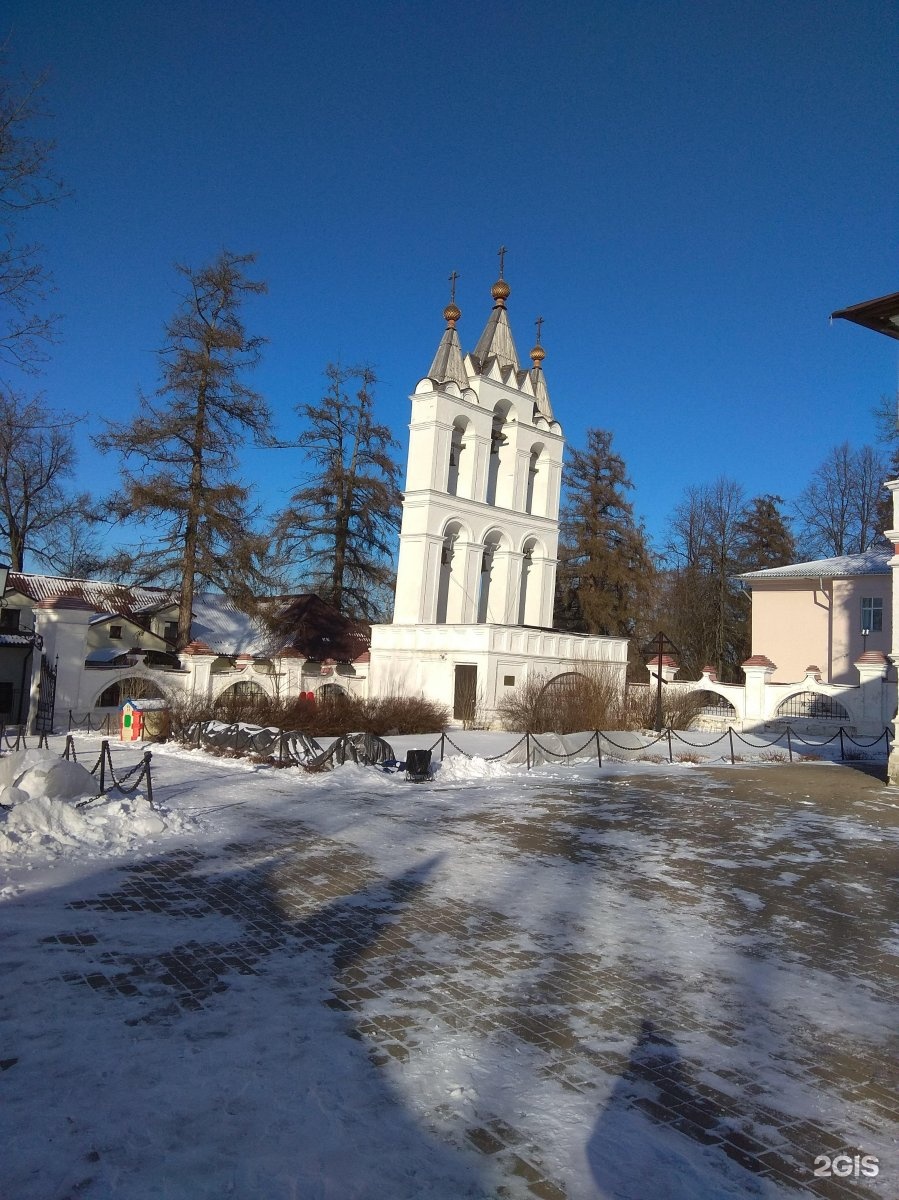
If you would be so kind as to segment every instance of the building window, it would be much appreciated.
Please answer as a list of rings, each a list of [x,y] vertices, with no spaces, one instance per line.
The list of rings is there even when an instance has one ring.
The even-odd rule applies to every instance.
[[[20,624],[20,610],[13,608],[4,608],[0,610],[0,631],[5,632],[13,632],[18,631]]]
[[[515,675],[505,675],[503,679],[503,686],[507,687],[511,687],[515,686]]]
[[[883,632],[883,599],[878,597],[863,597],[861,601],[861,632],[866,633]]]
[[[163,636],[166,641],[171,642],[176,642],[178,635],[178,620],[165,622]]]
[[[109,626],[109,637],[113,640],[122,640],[122,626],[120,625],[114,624]]]

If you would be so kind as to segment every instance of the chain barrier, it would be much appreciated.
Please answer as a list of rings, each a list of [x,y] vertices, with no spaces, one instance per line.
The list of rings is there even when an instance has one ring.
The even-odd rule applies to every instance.
[[[107,713],[102,719],[98,718],[96,725],[90,712],[79,718],[73,714],[73,710],[69,709],[67,732],[74,730],[83,730],[88,733],[100,732],[111,734],[115,732],[112,723],[114,719],[112,715]]]
[[[674,744],[679,743],[693,750],[710,749],[728,739],[729,752],[714,757],[729,758],[733,765],[736,761],[734,739],[757,751],[769,750],[785,740],[789,761],[793,761],[794,741],[803,746],[820,749],[839,739],[841,761],[845,760],[844,739],[861,749],[871,749],[885,740],[888,749],[892,735],[888,727],[876,738],[867,742],[859,741],[842,730],[827,739],[815,741],[803,737],[789,726],[776,736],[762,742],[751,741],[731,728],[709,742],[696,742],[684,737],[670,727],[647,741],[632,745],[619,742],[605,732],[591,731],[581,749],[569,751],[555,750],[541,743],[536,735],[526,734],[501,754],[488,757],[471,754],[445,733],[430,747],[431,753],[439,747],[441,761],[447,745],[467,759],[479,757],[490,763],[511,757],[522,743],[526,743],[526,762],[528,771],[535,765],[532,749],[559,763],[583,758],[586,748],[594,742],[597,765],[602,766],[602,740],[615,749],[633,754],[643,753],[665,741],[669,763],[674,762]]]
[[[141,761],[117,776],[114,767],[108,740],[101,741],[100,755],[89,774],[97,777],[99,789],[98,795],[84,800],[76,805],[80,808],[94,803],[114,789],[125,795],[133,795],[145,780],[147,798],[150,808],[154,807],[151,764],[152,756],[151,751],[144,751]],[[67,738],[66,750],[68,750],[71,739]],[[134,782],[129,785],[128,781],[135,776]],[[107,783],[107,770],[109,778]],[[62,756],[67,758],[68,754]]]
[[[9,734],[6,725],[0,725],[0,755],[5,750],[11,751],[25,750],[29,749],[28,741],[21,726],[16,726],[14,735]],[[48,748],[48,736],[46,731],[41,731],[37,736],[37,749]]]

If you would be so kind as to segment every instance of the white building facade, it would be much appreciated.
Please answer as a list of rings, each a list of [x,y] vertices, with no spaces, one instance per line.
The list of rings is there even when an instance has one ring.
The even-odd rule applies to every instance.
[[[447,326],[429,371],[412,393],[410,435],[393,622],[371,628],[370,694],[421,694],[449,707],[457,721],[491,720],[503,694],[537,675],[546,678],[601,662],[624,686],[627,640],[562,633],[552,629],[564,437],[551,407],[542,365],[546,353],[537,340],[528,369],[521,367],[507,315],[508,284],[501,278],[492,286],[493,309],[474,351],[464,356],[456,326],[461,314],[453,302],[443,311]]]

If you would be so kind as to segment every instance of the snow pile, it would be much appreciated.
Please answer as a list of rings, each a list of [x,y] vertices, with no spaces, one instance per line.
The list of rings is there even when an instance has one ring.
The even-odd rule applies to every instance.
[[[167,832],[182,832],[191,822],[166,811],[153,808],[140,793],[126,799],[96,798],[96,781],[82,765],[62,759],[49,750],[16,751],[0,761],[0,855],[50,857],[83,847],[105,854],[119,853]]]
[[[461,754],[448,757],[435,765],[438,769],[440,782],[460,782],[510,776],[519,773],[517,768],[510,766],[509,762],[493,761],[477,756],[467,757]]]

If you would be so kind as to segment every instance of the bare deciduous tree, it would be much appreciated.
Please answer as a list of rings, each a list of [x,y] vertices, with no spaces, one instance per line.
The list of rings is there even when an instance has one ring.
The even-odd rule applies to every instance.
[[[740,484],[722,477],[712,484],[688,489],[672,520],[666,556],[670,568],[666,574],[664,606],[668,614],[668,632],[681,651],[681,664],[688,678],[695,678],[706,664],[713,664],[722,679],[735,678],[745,650],[748,610],[734,578],[742,568],[742,530],[745,517],[745,498]]]
[[[14,84],[0,77],[0,305],[0,361],[31,372],[46,357],[46,346],[52,339],[57,318],[42,309],[50,288],[50,275],[40,257],[41,247],[27,238],[26,216],[30,210],[56,203],[65,194],[62,184],[53,177],[49,164],[54,146],[52,142],[35,136],[31,131],[36,120],[46,115],[39,97],[46,76]]]
[[[122,458],[122,488],[113,505],[118,518],[150,525],[152,536],[123,558],[122,566],[139,579],[170,579],[180,591],[178,637],[180,646],[189,640],[193,598],[197,582],[206,581],[245,601],[260,580],[260,563],[267,541],[253,529],[256,514],[249,504],[249,488],[235,478],[238,449],[250,439],[263,444],[270,443],[270,414],[262,398],[243,383],[240,375],[257,364],[265,339],[247,333],[240,310],[247,298],[266,292],[266,284],[249,279],[244,272],[256,259],[251,255],[238,256],[225,251],[210,265],[197,270],[182,266],[176,268],[185,285],[182,303],[166,327],[166,343],[162,350],[162,382],[153,399],[141,394],[139,415],[128,425],[111,424],[96,441],[101,450],[118,452]]]
[[[860,553],[870,548],[882,535],[878,510],[882,497],[883,484],[888,476],[888,464],[872,447],[866,445],[855,451],[846,441],[832,449],[796,502],[795,510],[798,523],[800,552],[809,559]]]
[[[72,429],[76,419],[51,413],[41,397],[28,399],[7,389],[0,392],[0,533],[7,545],[11,568],[16,571],[24,570],[26,553],[48,566],[56,566],[54,550],[61,526],[72,519],[90,523],[93,507],[87,494],[69,492],[63,485],[73,474],[75,459]]]

